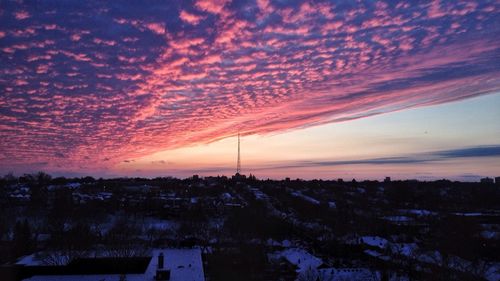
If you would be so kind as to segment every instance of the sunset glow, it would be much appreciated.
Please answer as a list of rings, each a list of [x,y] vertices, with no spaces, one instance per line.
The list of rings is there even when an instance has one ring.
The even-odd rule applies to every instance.
[[[131,176],[175,176],[233,174],[236,166],[236,135],[241,132],[243,171],[263,177],[335,178],[339,177],[378,178],[385,176],[426,179],[445,177],[473,181],[483,176],[495,176],[500,170],[500,1],[357,1],[199,0],[195,1],[164,1],[145,4],[139,1],[125,7],[114,1],[70,1],[30,3],[1,2],[0,14],[0,172],[24,173],[41,170],[60,175]]]

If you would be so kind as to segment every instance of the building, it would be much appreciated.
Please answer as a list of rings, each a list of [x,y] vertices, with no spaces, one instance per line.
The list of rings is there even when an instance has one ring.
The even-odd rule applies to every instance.
[[[18,276],[22,277],[16,280],[34,281],[48,281],[59,280],[63,281],[78,280],[111,280],[116,281],[120,280],[135,281],[153,280],[158,281],[205,281],[201,254],[201,250],[197,248],[191,248],[189,249],[155,249],[151,251],[151,256],[139,258],[115,258],[103,257],[78,259],[64,266],[45,266],[35,262],[34,255],[23,258],[16,264],[20,266]]]
[[[486,184],[493,184],[494,182],[495,181],[491,178],[487,177],[483,178],[481,178],[480,181],[481,183]]]
[[[495,184],[500,186],[500,177],[495,177]]]

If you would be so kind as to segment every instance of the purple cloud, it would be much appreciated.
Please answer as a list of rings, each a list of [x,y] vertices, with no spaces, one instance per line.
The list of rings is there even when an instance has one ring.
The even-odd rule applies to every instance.
[[[191,3],[173,1],[153,4],[131,3],[126,6],[113,1],[48,2],[35,5],[5,2],[0,17],[0,83],[1,87],[0,104],[0,168],[7,170],[32,163],[45,163],[47,169],[68,168],[104,169],[120,162],[160,150],[200,142],[206,142],[234,135],[238,130],[246,134],[273,132],[365,117],[401,109],[448,102],[494,92],[500,90],[500,3],[496,1],[363,1],[359,2],[339,1],[252,1],[204,0]]]

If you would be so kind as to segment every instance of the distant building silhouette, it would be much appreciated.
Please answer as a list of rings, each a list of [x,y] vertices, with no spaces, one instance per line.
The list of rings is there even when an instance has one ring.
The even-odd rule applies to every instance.
[[[480,182],[486,184],[493,184],[494,182],[495,181],[491,178],[487,177],[480,179]]]
[[[495,177],[495,184],[500,186],[500,177]]]

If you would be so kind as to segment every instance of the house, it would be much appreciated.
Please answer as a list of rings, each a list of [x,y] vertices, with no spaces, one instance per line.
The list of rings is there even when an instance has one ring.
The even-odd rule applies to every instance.
[[[102,257],[77,259],[64,266],[45,266],[35,262],[31,262],[34,258],[23,258],[18,264],[21,278],[16,280],[35,281],[43,281],[98,280],[105,281],[114,280],[141,281],[145,280],[158,281],[205,281],[201,254],[201,250],[197,248],[191,249],[155,249],[151,251],[151,255],[147,257],[121,258]]]

